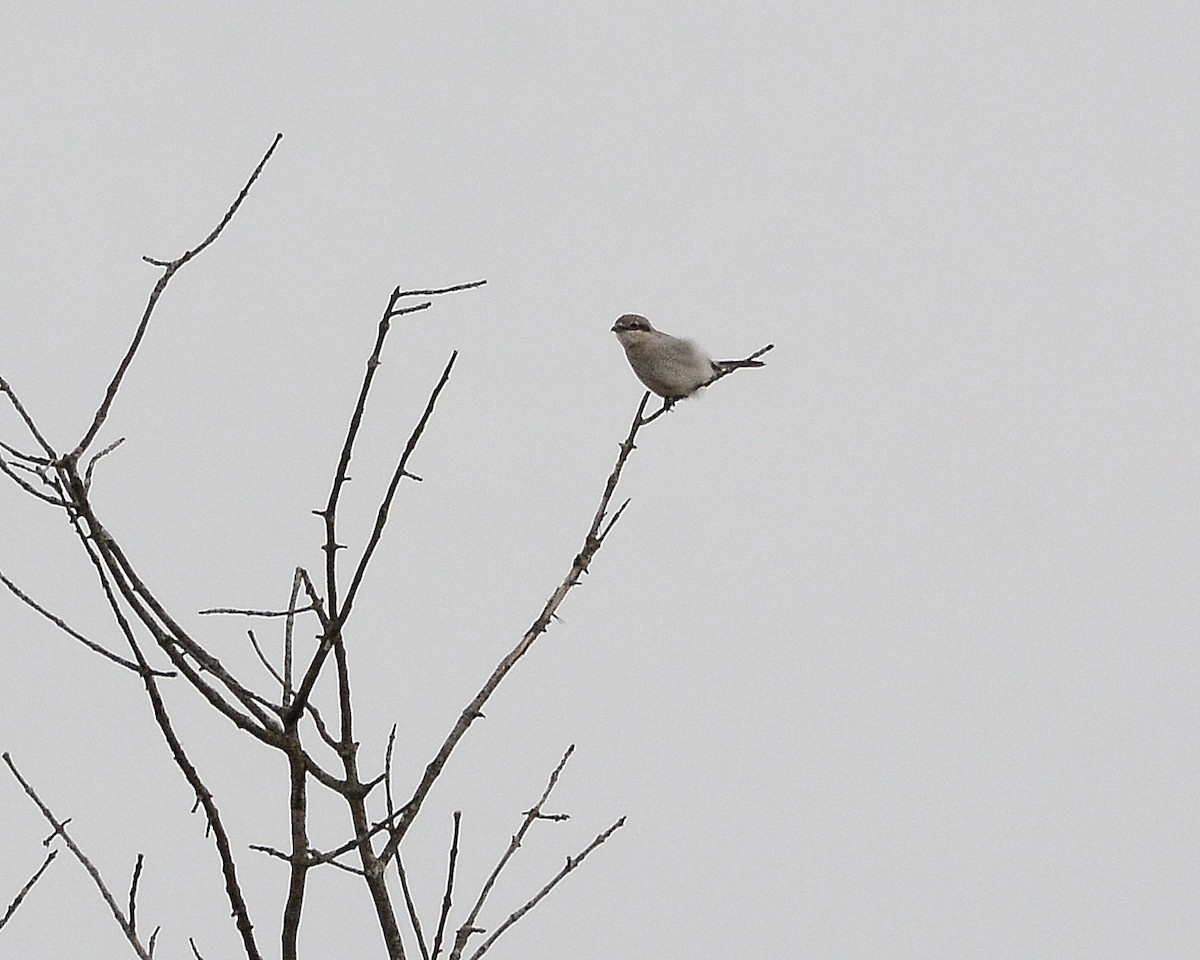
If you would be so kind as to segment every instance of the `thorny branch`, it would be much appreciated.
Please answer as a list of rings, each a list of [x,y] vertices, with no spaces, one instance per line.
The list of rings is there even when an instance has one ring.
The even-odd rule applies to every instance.
[[[171,279],[178,270],[214,242],[232,219],[243,202],[282,138],[281,132],[275,138],[221,221],[199,245],[173,260],[168,261],[144,257],[145,262],[164,268],[163,274],[153,289],[136,332],[106,391],[105,395],[93,418],[92,423],[76,447],[68,457],[71,462],[77,462],[93,441],[102,428],[126,373],[134,358],[147,329],[152,314],[158,301]]]
[[[442,902],[432,948],[425,942],[399,855],[400,845],[460,741],[502,681],[549,626],[630,502],[609,509],[639,431],[671,408],[671,402],[647,417],[648,392],[641,400],[577,555],[536,619],[463,710],[404,805],[394,808],[391,777],[392,730],[384,773],[364,783],[359,774],[344,629],[384,530],[402,479],[421,480],[407,468],[453,370],[458,351],[451,356],[397,462],[342,598],[338,578],[338,510],[385,340],[394,319],[430,308],[432,300],[410,301],[480,287],[484,280],[442,288],[406,291],[395,287],[383,312],[323,510],[314,511],[324,521],[325,597],[320,597],[304,569],[297,566],[287,610],[215,607],[201,613],[286,618],[282,671],[274,668],[250,631],[252,647],[281,689],[277,705],[245,686],[169,613],[95,514],[89,495],[95,465],[122,442],[118,439],[90,457],[82,473],[79,465],[100,434],[147,331],[155,309],[173,275],[219,238],[245,200],[282,138],[278,134],[218,224],[199,244],[172,260],[143,259],[163,270],[148,299],[134,335],[81,439],[71,452],[58,456],[8,382],[0,378],[0,388],[45,458],[0,443],[0,470],[33,496],[64,509],[98,577],[109,606],[135,659],[127,660],[90,641],[33,600],[0,573],[0,580],[15,596],[89,648],[138,674],[173,758],[202,807],[220,859],[228,900],[248,959],[259,958],[249,911],[239,884],[232,846],[214,799],[174,731],[158,680],[182,676],[212,707],[259,742],[285,753],[289,764],[292,849],[289,854],[256,844],[253,848],[284,859],[291,867],[282,938],[284,960],[294,958],[308,870],[326,862],[362,876],[370,891],[389,957],[404,960],[404,951],[383,869],[393,856],[423,960],[437,960],[451,910],[459,849],[461,814],[456,811]],[[309,846],[307,787],[310,776],[347,802],[354,839],[324,854]],[[139,957],[152,956],[157,930],[145,949],[136,933],[136,900],[143,862],[140,854],[130,886],[128,916],[124,915],[93,866],[5,755],[5,762],[74,855],[86,868]],[[541,811],[574,747],[570,747],[556,768],[540,800],[530,809],[457,933],[451,956],[458,960],[470,936],[486,932],[474,926],[491,890],[534,820],[567,818]],[[477,958],[625,822],[623,817],[602,833],[517,911],[510,915],[471,956]],[[336,668],[339,717],[335,736],[308,701],[331,651]],[[343,779],[324,770],[301,745],[300,719],[307,714],[343,764]],[[320,625],[316,649],[294,686],[293,629],[299,614],[313,612]],[[137,623],[176,669],[164,672],[150,666],[134,631]],[[387,817],[374,823],[367,815],[367,797],[381,781],[386,787]],[[12,904],[0,927],[48,866],[53,853]],[[337,862],[336,857],[357,850],[362,869]],[[22,473],[40,480],[52,493],[39,491]],[[377,852],[374,839],[383,832],[388,838]],[[746,359],[751,361],[773,348],[769,344]],[[733,371],[718,371],[711,383]],[[302,591],[310,602],[296,605]]]
[[[651,394],[646,391],[638,407],[625,440],[620,445],[615,465],[607,480],[598,506],[579,553],[575,557],[566,576],[547,601],[542,611],[516,645],[501,661],[475,696],[465,707],[425,772],[406,805],[405,813],[379,857],[384,863],[393,856],[453,752],[473,722],[483,715],[483,708],[499,685],[547,628],[570,590],[578,584],[626,506],[627,501],[609,519],[608,510],[627,460],[635,448],[635,443],[639,430],[653,419],[644,416]]]
[[[563,769],[576,748],[571,744],[552,773],[543,794],[531,809],[526,812],[522,824],[483,885],[475,903],[456,935],[454,948],[451,954],[451,960],[456,960],[460,955],[471,932],[477,930],[476,921],[498,877],[520,846],[527,832],[534,822],[542,817],[542,808],[553,790]]]

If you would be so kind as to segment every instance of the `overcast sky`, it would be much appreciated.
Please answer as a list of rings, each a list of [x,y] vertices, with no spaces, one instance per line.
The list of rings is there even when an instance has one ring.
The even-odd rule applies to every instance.
[[[360,543],[389,468],[452,349],[462,354],[403,488],[349,639],[365,767],[380,763],[389,726],[398,723],[398,777],[411,785],[465,704],[568,571],[641,393],[609,326],[630,310],[731,358],[775,342],[767,367],[730,377],[645,430],[621,486],[632,502],[580,588],[470,733],[404,849],[426,914],[437,905],[452,810],[463,810],[462,897],[484,877],[569,742],[578,746],[551,805],[573,819],[537,827],[483,925],[493,925],[619,815],[629,824],[491,951],[497,960],[779,957],[1099,960],[1194,955],[1200,935],[1197,361],[1198,15],[1192,3],[374,3],[212,3],[8,4],[0,69],[0,368],[60,449],[82,436],[158,275],[141,257],[176,257],[211,230],[278,131],[284,141],[229,230],[172,282],[100,441],[128,438],[98,469],[93,500],[149,583],[219,656],[256,677],[243,622],[196,617],[208,605],[284,606],[294,566],[320,567],[320,507],[378,319],[391,289],[489,280],[395,327],[356,460],[345,538]],[[0,595],[0,739],[123,896],[136,853],[145,851],[141,923],[161,925],[159,958],[235,956],[237,945],[203,823],[152,725],[135,677],[90,654],[11,599]],[[119,646],[94,578],[61,516],[0,484],[0,569],[96,640]],[[171,701],[240,848],[287,843],[284,773],[176,684]],[[61,857],[0,936],[0,957],[128,956],[121,934],[77,865]],[[308,956],[382,956],[378,933],[357,880],[329,870],[314,881],[301,942]],[[46,826],[14,783],[0,776],[0,899],[6,904],[41,859]],[[274,956],[285,875],[280,863],[244,855],[262,948]],[[345,830],[329,817],[313,839],[335,847]],[[0,439],[25,444],[14,416],[3,410]]]

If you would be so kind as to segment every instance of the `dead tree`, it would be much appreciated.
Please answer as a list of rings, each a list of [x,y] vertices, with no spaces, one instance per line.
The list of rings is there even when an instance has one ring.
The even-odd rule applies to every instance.
[[[359,876],[370,900],[389,959],[404,960],[406,936],[422,959],[478,957],[625,822],[617,819],[491,931],[477,925],[494,883],[536,821],[563,817],[542,811],[574,747],[566,751],[537,803],[524,814],[520,828],[463,917],[451,923],[456,864],[459,852],[459,814],[455,815],[442,906],[435,922],[421,924],[399,850],[436,782],[493,693],[548,628],[568,593],[580,582],[629,501],[612,508],[620,478],[640,430],[665,411],[646,414],[649,392],[641,400],[576,556],[536,618],[463,709],[415,784],[396,785],[392,769],[394,727],[382,770],[364,771],[360,763],[347,639],[356,602],[402,483],[421,479],[410,471],[410,462],[454,369],[457,352],[452,353],[397,459],[365,543],[352,547],[339,538],[339,511],[351,461],[389,331],[398,319],[430,308],[437,297],[482,286],[482,280],[436,289],[392,290],[384,307],[324,505],[315,512],[323,524],[323,568],[315,575],[296,567],[288,605],[278,610],[215,608],[201,612],[278,619],[283,625],[283,654],[274,663],[250,630],[250,642],[273,682],[265,691],[227,669],[204,638],[187,629],[151,589],[122,544],[107,530],[89,495],[97,463],[122,442],[97,443],[162,296],[174,275],[216,241],[231,221],[282,139],[277,136],[219,223],[198,245],[173,259],[144,258],[161,271],[131,341],[82,437],[67,450],[52,442],[7,380],[0,376],[0,390],[24,427],[25,439],[0,443],[0,471],[32,498],[63,511],[94,571],[127,651],[119,653],[81,634],[1,572],[0,580],[12,595],[79,642],[137,676],[174,763],[194,794],[219,857],[225,894],[247,959],[263,956],[240,881],[238,856],[213,793],[174,728],[162,691],[165,683],[187,683],[212,709],[262,748],[283,755],[289,775],[289,849],[252,846],[287,863],[288,877],[282,920],[281,956],[295,960],[311,870],[325,866],[338,866]],[[152,956],[157,930],[145,943],[137,921],[137,895],[142,866],[140,855],[124,907],[59,819],[5,752],[7,768],[52,827],[51,841],[61,842],[86,869],[138,957]],[[316,849],[310,840],[309,793],[314,787],[329,791],[344,804],[345,842],[330,849]],[[314,704],[316,682],[331,670],[337,695],[333,704]],[[49,863],[49,858],[14,899],[0,926],[17,907]],[[313,745],[322,744],[337,758],[333,765],[313,754]],[[298,640],[305,624],[312,626],[312,642]]]

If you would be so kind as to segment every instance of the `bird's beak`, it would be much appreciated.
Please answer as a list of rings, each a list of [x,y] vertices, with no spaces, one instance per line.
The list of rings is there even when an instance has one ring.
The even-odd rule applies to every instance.
[[[610,331],[615,333],[618,332],[618,326],[615,322]]]

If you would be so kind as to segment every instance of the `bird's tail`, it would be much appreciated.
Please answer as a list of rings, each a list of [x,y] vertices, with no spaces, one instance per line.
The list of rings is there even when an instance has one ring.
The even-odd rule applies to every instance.
[[[716,370],[720,372],[726,372],[740,368],[747,367],[761,367],[765,365],[764,362],[757,360],[714,360],[713,365]]]

